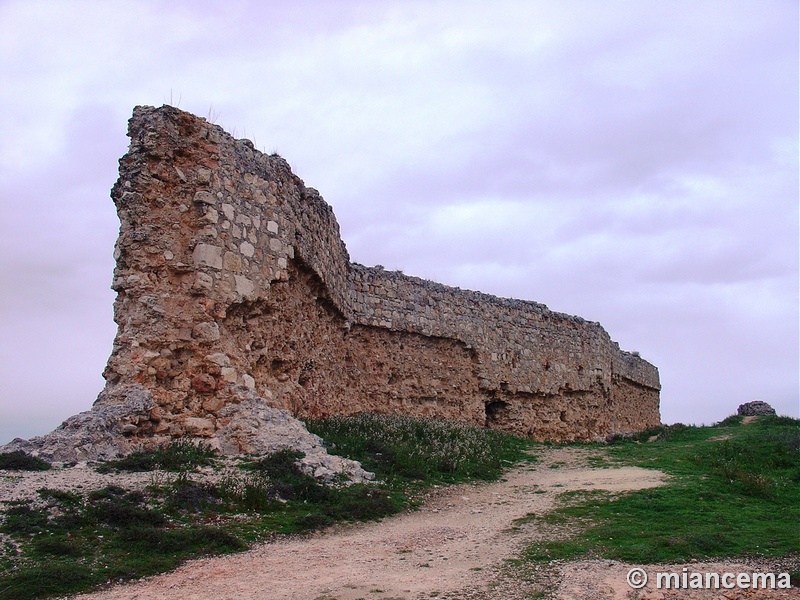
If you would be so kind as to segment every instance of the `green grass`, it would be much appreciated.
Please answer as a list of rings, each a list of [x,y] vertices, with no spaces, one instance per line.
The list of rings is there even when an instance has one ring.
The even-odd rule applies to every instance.
[[[174,527],[174,516],[157,504],[156,497],[137,491],[128,491],[118,486],[109,486],[83,496],[49,489],[38,491],[43,503],[15,502],[7,508],[0,530],[11,537],[19,546],[21,553],[7,552],[0,555],[0,598],[17,599],[45,597],[58,594],[75,593],[107,582],[153,574],[175,567],[187,558],[209,553],[222,553],[243,549],[246,545],[234,536],[218,528],[189,522],[182,527]]]
[[[301,471],[296,464],[303,454],[289,450],[240,462],[238,467],[214,484],[201,480],[193,474],[197,468],[217,461],[208,448],[183,441],[100,465],[100,471],[154,471],[153,482],[146,490],[135,491],[116,486],[80,493],[42,488],[36,501],[4,503],[0,531],[12,541],[0,547],[0,599],[23,600],[75,593],[108,583],[169,571],[191,557],[234,552],[276,535],[307,532],[339,522],[379,519],[413,505],[416,494],[429,485],[500,477],[502,468],[524,458],[531,443],[498,433],[445,422],[364,415],[309,424],[310,428],[322,436],[333,452],[364,462],[365,467],[376,471],[381,483],[327,486]]]
[[[732,417],[713,427],[672,426],[646,432],[634,438],[614,440],[607,452],[609,462],[662,470],[672,477],[667,485],[612,497],[602,494],[590,494],[576,497],[563,495],[561,507],[542,518],[542,522],[577,527],[579,532],[568,540],[537,543],[527,549],[524,559],[535,561],[589,557],[614,559],[641,564],[724,557],[778,557],[800,553],[800,421],[783,417],[764,417],[749,425],[741,425],[741,418]],[[641,443],[654,435],[659,435],[655,442]]]

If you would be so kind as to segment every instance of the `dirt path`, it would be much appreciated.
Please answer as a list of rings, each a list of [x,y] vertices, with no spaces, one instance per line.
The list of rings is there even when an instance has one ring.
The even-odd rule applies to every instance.
[[[587,450],[574,448],[547,449],[536,464],[511,470],[504,481],[490,484],[458,486],[441,492],[418,511],[389,518],[381,522],[342,527],[310,538],[294,539],[263,545],[242,554],[191,561],[177,571],[79,598],[87,600],[154,599],[222,599],[327,600],[443,598],[513,598],[513,592],[494,582],[492,566],[509,557],[525,542],[537,534],[528,527],[513,527],[514,521],[531,513],[541,514],[551,509],[557,495],[567,490],[588,489],[623,491],[657,486],[665,479],[661,472],[632,467],[613,469],[594,469],[586,467]],[[491,582],[496,588],[493,593],[487,587]]]

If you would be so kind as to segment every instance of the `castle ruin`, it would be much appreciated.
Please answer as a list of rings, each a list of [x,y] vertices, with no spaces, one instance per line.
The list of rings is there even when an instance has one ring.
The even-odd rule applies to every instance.
[[[634,354],[621,351],[599,324],[552,311],[538,303],[506,299],[450,287],[395,272],[350,263],[333,211],[314,189],[306,187],[281,157],[260,154],[248,140],[235,140],[216,125],[171,107],[137,107],[130,122],[131,150],[120,160],[120,176],[112,192],[122,226],[115,251],[115,319],[120,328],[104,375],[110,387],[136,382],[151,392],[159,409],[136,433],[211,435],[220,426],[218,412],[236,399],[235,388],[244,388],[299,417],[321,417],[373,411],[462,420],[544,440],[588,440],[660,424],[658,369]]]
[[[118,429],[131,439],[168,439],[179,436],[224,439],[222,451],[247,451],[248,445],[228,430],[238,422],[231,413],[255,402],[302,418],[352,414],[365,411],[451,419],[499,429],[543,441],[591,440],[659,425],[659,371],[636,354],[622,351],[598,323],[552,311],[536,302],[500,298],[350,262],[332,209],[313,188],[306,187],[281,157],[262,154],[247,140],[237,140],[212,123],[172,107],[136,107],[129,123],[130,150],[120,161],[119,179],[111,191],[121,223],[113,283],[118,331],[104,375],[107,384],[93,410],[129,402],[132,395],[144,398],[136,410],[122,416]]]

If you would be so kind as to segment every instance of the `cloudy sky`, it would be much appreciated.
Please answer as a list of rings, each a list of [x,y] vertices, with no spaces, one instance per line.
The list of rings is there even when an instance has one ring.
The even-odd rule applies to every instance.
[[[623,349],[636,350],[661,369],[663,421],[700,423],[721,420],[744,402],[763,398],[785,414],[798,415],[798,5],[796,0],[706,1],[402,1],[0,0],[0,442],[45,433],[76,412],[89,409],[103,385],[101,374],[113,340],[111,275],[118,222],[109,194],[120,157],[127,150],[126,122],[134,105],[169,103],[210,119],[267,152],[279,152],[333,206],[353,260],[488,293],[540,301],[557,310],[601,322]]]

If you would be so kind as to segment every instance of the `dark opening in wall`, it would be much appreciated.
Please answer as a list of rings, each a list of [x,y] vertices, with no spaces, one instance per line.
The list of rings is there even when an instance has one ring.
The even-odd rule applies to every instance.
[[[487,428],[501,428],[502,424],[508,421],[509,406],[507,402],[496,400],[492,400],[485,403],[485,412],[486,416],[485,420]]]

